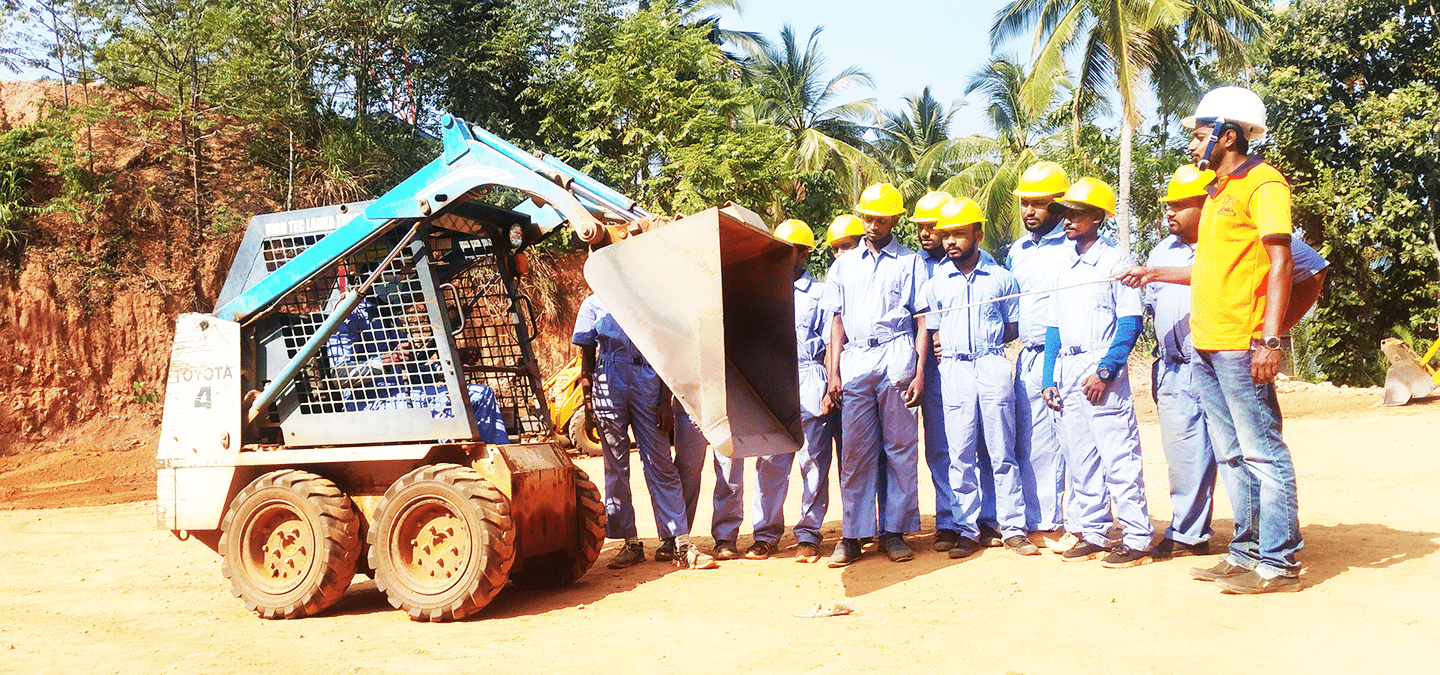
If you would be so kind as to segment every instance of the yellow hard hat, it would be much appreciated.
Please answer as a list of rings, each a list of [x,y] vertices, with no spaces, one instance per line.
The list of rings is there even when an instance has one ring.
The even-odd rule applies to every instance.
[[[1102,210],[1109,216],[1115,216],[1116,199],[1115,192],[1106,182],[1090,177],[1086,177],[1077,181],[1066,190],[1063,196],[1057,198],[1049,205],[1048,210],[1052,213],[1059,213],[1067,209],[1076,209],[1097,208]]]
[[[864,215],[868,215],[885,217],[901,215],[904,211],[903,198],[898,189],[888,183],[875,183],[866,188],[861,195],[857,208],[858,212]]]
[[[788,219],[777,226],[773,233],[776,237],[807,248],[814,248],[815,242],[813,231],[806,222],[796,219]]]
[[[954,197],[950,193],[938,190],[927,193],[917,201],[911,220],[916,222],[927,223],[939,221],[941,208]]]
[[[985,218],[978,204],[969,198],[965,197],[958,197],[950,200],[943,205],[935,229],[941,231],[959,228],[966,225],[985,222]]]
[[[1068,176],[1063,167],[1054,162],[1043,161],[1033,164],[1021,174],[1019,187],[1012,193],[1020,197],[1038,197],[1057,196],[1066,192],[1069,186]]]
[[[836,217],[828,227],[826,245],[833,246],[838,240],[852,236],[861,237],[865,235],[864,222],[852,214],[844,214]]]
[[[1178,167],[1168,184],[1167,193],[1160,201],[1166,203],[1194,197],[1207,196],[1206,187],[1216,178],[1216,173],[1211,170],[1200,170],[1194,163]]]

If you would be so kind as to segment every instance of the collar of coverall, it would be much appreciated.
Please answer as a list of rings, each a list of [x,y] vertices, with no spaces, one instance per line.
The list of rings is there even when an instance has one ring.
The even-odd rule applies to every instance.
[[[795,288],[803,292],[809,290],[810,286],[817,282],[808,270],[806,270],[801,277],[797,278],[794,283]]]
[[[899,250],[902,245],[899,241],[899,238],[892,233],[891,240],[885,246],[880,248],[879,252],[894,258],[898,258]],[[875,255],[868,244],[862,242],[860,248],[862,252],[862,256],[871,256]]]
[[[1028,248],[1055,241],[1061,239],[1065,239],[1065,231],[1063,226],[1063,222],[1056,225],[1052,230],[1044,235],[1037,241],[1031,236],[1023,236],[1018,239],[1022,248]]]
[[[1235,178],[1239,178],[1245,176],[1249,171],[1253,169],[1264,161],[1262,155],[1258,152],[1247,157],[1245,161],[1224,177],[1219,176],[1208,185],[1205,188],[1210,197],[1215,197],[1223,187],[1223,183]]]
[[[1098,265],[1100,255],[1103,249],[1111,247],[1110,243],[1103,237],[1099,237],[1084,254],[1078,256],[1077,261],[1082,262],[1093,267]]]
[[[989,269],[992,263],[987,262],[984,257],[977,254],[978,258],[972,273],[982,273],[988,275],[992,274],[992,270]],[[954,264],[949,264],[946,269],[946,276],[964,276]]]

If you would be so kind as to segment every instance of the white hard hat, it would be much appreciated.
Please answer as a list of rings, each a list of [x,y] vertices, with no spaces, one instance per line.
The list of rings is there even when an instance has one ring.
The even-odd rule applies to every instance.
[[[1241,128],[1246,139],[1252,142],[1257,142],[1263,140],[1267,131],[1266,114],[1264,105],[1258,95],[1246,88],[1234,86],[1227,86],[1212,90],[1204,96],[1197,107],[1194,115],[1183,118],[1181,122],[1184,127],[1192,129],[1199,123],[1213,124],[1216,120],[1222,118],[1228,123],[1234,124]]]

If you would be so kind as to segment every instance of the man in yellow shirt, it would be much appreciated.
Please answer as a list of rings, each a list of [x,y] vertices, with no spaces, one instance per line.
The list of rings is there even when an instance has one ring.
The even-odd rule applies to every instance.
[[[1189,148],[1195,161],[1217,173],[1202,211],[1192,279],[1191,331],[1195,353],[1194,376],[1218,462],[1234,511],[1234,533],[1227,557],[1211,568],[1189,570],[1198,579],[1215,582],[1224,592],[1248,594],[1300,591],[1298,552],[1303,547],[1298,520],[1296,480],[1290,453],[1281,435],[1281,414],[1273,382],[1282,360],[1280,334],[1290,296],[1292,280],[1290,189],[1285,177],[1257,155],[1249,155],[1249,143],[1262,140],[1266,131],[1265,108],[1257,95],[1241,87],[1222,87],[1207,94],[1184,124],[1195,129]]]

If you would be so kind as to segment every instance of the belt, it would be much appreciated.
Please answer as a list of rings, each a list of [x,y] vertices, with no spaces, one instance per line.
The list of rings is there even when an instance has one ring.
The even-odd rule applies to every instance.
[[[871,337],[863,339],[858,339],[855,341],[867,347],[874,348],[883,345],[903,335],[902,333],[893,333],[884,337]]]
[[[1062,347],[1060,349],[1059,354],[1063,356],[1068,355],[1077,355],[1093,351],[1104,349],[1108,349],[1109,344],[1084,347],[1080,346]]]
[[[599,357],[599,360],[615,363],[627,363],[633,365],[644,365],[646,362],[643,356],[606,355]]]
[[[1023,347],[1024,351],[1043,352],[1045,348],[1044,343],[1036,345],[1028,345]]]
[[[1191,359],[1187,356],[1179,356],[1168,353],[1163,358],[1165,362],[1173,364],[1188,364]]]
[[[941,359],[951,359],[966,362],[972,362],[982,357],[992,355],[1003,354],[1003,348],[970,353],[961,353],[943,354]]]

